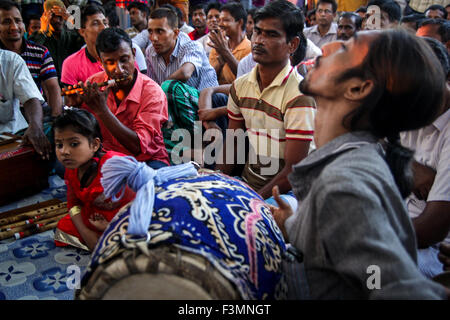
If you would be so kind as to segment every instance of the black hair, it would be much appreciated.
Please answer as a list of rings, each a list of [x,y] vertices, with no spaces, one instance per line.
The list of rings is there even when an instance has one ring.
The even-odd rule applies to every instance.
[[[321,3],[327,4],[331,4],[332,5],[332,9],[333,13],[336,13],[337,9],[337,4],[335,0],[319,0],[316,5],[316,9]]]
[[[167,7],[161,7],[159,8],[154,10],[150,15],[150,19],[159,19],[166,18],[170,27],[173,29],[175,29],[179,28],[179,24],[177,15],[175,11]]]
[[[305,59],[307,48],[307,39],[302,32],[300,36],[300,41],[298,46],[294,53],[291,55],[290,60],[292,66],[295,66]]]
[[[53,122],[53,130],[59,129],[61,130],[70,127],[77,133],[87,138],[90,143],[96,138],[99,138],[101,142],[103,139],[100,127],[98,122],[94,115],[86,110],[78,108],[69,108],[64,110]]]
[[[415,22],[415,28],[417,31],[418,26],[421,21],[425,19],[425,15],[423,14],[409,14],[411,15],[404,16],[401,18],[400,23]]]
[[[131,50],[133,50],[132,41],[127,33],[122,29],[118,27],[114,27],[110,28],[107,28],[101,31],[97,37],[96,42],[96,49],[99,56],[102,51],[108,53],[116,51],[119,47],[122,41],[126,42],[130,47]]]
[[[446,9],[443,6],[436,4],[429,6],[424,12],[425,15],[427,11],[432,10],[440,10],[443,14],[443,19],[446,19],[447,17],[447,13]]]
[[[424,19],[419,23],[418,28],[420,28],[427,25],[434,25],[438,26],[437,32],[441,37],[443,43],[445,43],[450,40],[450,21],[442,19]]]
[[[450,57],[448,53],[447,49],[442,43],[437,40],[433,38],[427,37],[422,37],[432,49],[439,61],[447,78],[450,76]]]
[[[304,19],[303,12],[296,6],[290,2],[286,0],[276,0],[271,2],[265,6],[259,9],[255,15],[254,20],[255,26],[258,21],[269,18],[275,18],[281,21],[284,30],[286,34],[286,42],[290,42],[294,37],[299,36],[299,37],[303,36],[303,28],[305,20]]]
[[[383,11],[387,13],[389,18],[389,21],[392,22],[398,21],[400,20],[402,15],[401,13],[401,9],[399,5],[399,4],[392,0],[370,0],[367,6],[368,9],[371,5],[375,5],[379,7],[381,11]]]
[[[85,28],[85,25],[88,17],[93,15],[103,13],[101,14],[105,15],[105,10],[100,6],[96,4],[91,3],[82,8],[81,13],[81,28]]]
[[[207,16],[208,14],[211,9],[215,9],[220,12],[222,5],[221,3],[217,2],[210,2],[207,6],[205,12]]]
[[[108,20],[108,26],[111,27],[118,27],[120,24],[120,20],[115,8],[116,8],[115,2],[108,2],[103,6],[105,10],[105,15]]]
[[[181,27],[183,24],[183,14],[180,8],[179,8],[168,3],[161,6],[159,7],[162,8],[166,8],[172,11],[176,14],[178,23],[178,28],[182,28]]]
[[[367,13],[367,7],[365,6],[360,6],[359,8],[355,10],[355,13],[364,12],[362,13]]]
[[[236,21],[242,20],[243,22],[242,26],[242,30],[245,30],[247,19],[247,13],[245,9],[242,5],[241,3],[231,2],[232,3],[228,3],[221,7],[220,11],[226,11],[230,13],[230,14],[234,19]]]
[[[195,11],[200,10],[200,9],[204,11],[206,16],[205,5],[206,4],[200,3],[194,5],[189,9],[191,10],[189,10],[192,15],[194,12]]]
[[[247,11],[247,17],[249,14],[252,18],[253,20],[254,18],[256,13],[258,9],[259,8],[253,8]]]
[[[21,12],[21,6],[17,3],[13,1],[7,0],[0,0],[0,10],[10,11],[11,9],[15,7],[16,8]]]
[[[150,8],[145,4],[144,3],[135,1],[136,2],[132,2],[127,6],[127,10],[129,11],[133,8],[137,9],[141,12],[145,13],[146,18],[148,18],[150,14]]]
[[[355,26],[356,30],[360,30],[362,26],[362,18],[357,14],[353,12],[343,12],[339,18],[344,18],[353,19]]]
[[[373,81],[374,88],[364,100],[362,104],[344,117],[343,125],[351,131],[364,130],[370,132],[379,138],[387,138],[388,143],[386,147],[386,160],[403,197],[409,196],[411,189],[412,177],[409,164],[412,158],[413,152],[401,146],[399,140],[399,132],[413,130],[429,125],[441,113],[445,90],[445,77],[441,66],[436,56],[424,40],[401,29],[392,29],[380,32],[370,44],[367,54],[360,66],[347,71],[336,80],[338,82],[355,77]]]

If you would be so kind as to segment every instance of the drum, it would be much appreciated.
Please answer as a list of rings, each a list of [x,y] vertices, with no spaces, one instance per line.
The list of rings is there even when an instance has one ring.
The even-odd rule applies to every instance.
[[[41,159],[32,147],[20,147],[21,141],[19,137],[4,133],[0,135],[0,206],[24,197],[35,194],[48,187],[48,162]]]
[[[286,287],[281,271],[281,264],[286,248],[281,232],[272,217],[269,209],[260,196],[242,182],[221,174],[208,172],[195,177],[175,179],[162,184],[156,188],[152,218],[146,239],[131,239],[126,233],[130,215],[129,210],[131,203],[122,208],[108,226],[94,250],[91,261],[81,283],[81,288],[75,292],[75,299],[180,299],[184,300],[199,299],[280,299],[285,297]]]

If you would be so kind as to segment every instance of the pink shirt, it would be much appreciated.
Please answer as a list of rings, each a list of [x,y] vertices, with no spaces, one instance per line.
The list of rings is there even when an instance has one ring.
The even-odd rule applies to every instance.
[[[87,46],[79,50],[65,59],[62,66],[61,78],[61,82],[68,85],[72,85],[76,84],[80,81],[84,82],[91,76],[99,72],[104,70],[102,64],[93,57],[87,52]]]
[[[141,153],[134,157],[139,161],[158,160],[169,164],[168,155],[165,146],[161,129],[162,125],[168,120],[168,108],[166,96],[160,86],[148,77],[137,70],[137,78],[133,87],[126,98],[117,106],[112,89],[109,93],[107,101],[107,106],[120,122],[136,133],[140,141]],[[103,138],[103,145],[105,152],[110,150],[123,153],[128,155],[132,155],[111,133],[103,124],[103,122],[96,116],[97,120],[99,121]],[[88,78],[89,81],[98,83],[109,80],[107,74],[103,71]],[[87,105],[83,106],[94,114]]]

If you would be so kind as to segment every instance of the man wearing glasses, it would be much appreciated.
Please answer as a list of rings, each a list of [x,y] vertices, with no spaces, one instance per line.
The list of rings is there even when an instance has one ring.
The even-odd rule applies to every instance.
[[[337,25],[333,21],[336,15],[337,7],[335,0],[319,0],[316,11],[316,20],[317,24],[313,27],[307,28],[304,31],[305,36],[309,39],[316,45],[320,48],[325,44],[337,40]]]

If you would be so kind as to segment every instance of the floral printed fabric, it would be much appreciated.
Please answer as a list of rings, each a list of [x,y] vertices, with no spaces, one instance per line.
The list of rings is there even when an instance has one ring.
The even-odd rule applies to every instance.
[[[149,231],[151,238],[149,245],[153,247],[157,244],[173,244],[182,249],[204,256],[227,278],[235,284],[243,299],[271,299],[283,297],[284,285],[281,274],[281,261],[286,248],[281,232],[272,217],[269,209],[259,195],[242,182],[221,174],[202,174],[197,177],[175,179],[162,185],[156,189],[154,210]],[[120,236],[126,232],[128,224],[129,209],[120,211],[106,229],[93,254],[91,263],[82,281],[82,285],[87,282],[91,273],[96,266],[113,257],[124,250]]]

